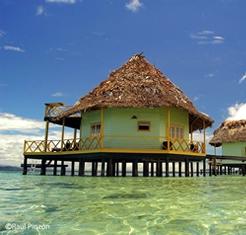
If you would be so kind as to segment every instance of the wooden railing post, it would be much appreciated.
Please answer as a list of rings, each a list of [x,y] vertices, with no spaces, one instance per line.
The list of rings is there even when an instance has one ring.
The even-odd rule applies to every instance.
[[[206,153],[206,131],[205,122],[203,119],[203,132],[204,146],[204,153]]]
[[[168,108],[168,112],[167,125],[167,142],[168,140],[167,145],[168,145],[167,148],[169,152],[170,148],[170,108]]]
[[[62,129],[61,142],[61,151],[63,151],[64,143],[64,132],[65,122],[65,118],[63,118],[62,123]]]
[[[45,132],[45,138],[44,147],[44,151],[47,152],[48,137],[49,127],[49,122],[47,119],[46,123]]]
[[[104,110],[105,109],[101,108],[100,113],[100,126],[101,124],[100,129],[100,144],[99,148],[103,148],[104,146]]]

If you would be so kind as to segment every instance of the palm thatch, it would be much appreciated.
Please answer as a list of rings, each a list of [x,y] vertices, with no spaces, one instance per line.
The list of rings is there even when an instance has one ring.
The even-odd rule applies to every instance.
[[[217,147],[221,146],[223,142],[224,143],[241,142],[246,142],[246,120],[236,120],[230,121],[232,120],[227,120],[222,123],[219,128],[214,131],[214,135],[210,142],[209,143],[214,146]]]
[[[203,121],[206,127],[211,126],[213,121],[206,114],[198,112],[192,103],[185,94],[162,73],[154,66],[148,62],[142,54],[138,54],[133,56],[122,66],[118,69],[110,73],[108,79],[102,82],[94,89],[85,96],[81,97],[70,110],[68,110],[58,117],[61,118],[66,117],[78,111],[84,111],[110,107],[146,107],[150,108],[159,107],[177,107],[188,111],[190,115],[190,123],[193,123],[193,130],[199,129],[203,129]]]

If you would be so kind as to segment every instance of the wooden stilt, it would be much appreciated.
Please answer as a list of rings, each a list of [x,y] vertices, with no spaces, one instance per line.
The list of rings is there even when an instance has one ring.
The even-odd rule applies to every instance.
[[[143,175],[144,177],[148,177],[149,175],[149,162],[148,161],[144,161],[143,164]]]
[[[46,160],[42,159],[41,164],[41,168],[40,175],[46,175],[46,164],[45,166]]]
[[[155,176],[154,175],[154,162],[151,162],[151,177]]]
[[[96,162],[92,162],[92,176],[97,176],[97,169],[98,163]]]
[[[116,176],[119,176],[119,162],[114,163],[116,164]]]
[[[189,160],[187,157],[185,160],[185,177],[189,177]]]
[[[203,162],[203,176],[206,177],[206,159],[204,157]]]
[[[179,177],[182,177],[182,162],[179,162]]]
[[[61,176],[65,176],[66,169],[64,165],[64,161],[61,161],[61,170],[60,174]]]
[[[54,162],[53,175],[56,176],[57,174],[57,160],[54,160]]]
[[[126,161],[122,161],[122,176],[125,177],[126,175]]]
[[[112,176],[113,171],[112,166],[113,168],[112,159],[109,159],[107,162],[107,176]]]
[[[219,168],[219,174],[222,175],[223,173],[222,165],[220,165]]]
[[[246,174],[246,166],[244,164],[242,167],[242,176],[245,176]]]
[[[193,161],[191,161],[190,164],[191,174],[190,174],[192,178],[193,176]]]
[[[132,176],[134,177],[138,176],[138,162],[136,161],[135,160],[132,164]]]
[[[196,165],[196,176],[199,177],[199,162],[197,162]]]
[[[209,166],[209,176],[212,176],[212,165],[210,161]]]
[[[74,168],[75,162],[73,161],[71,161],[71,176],[74,176]]]
[[[101,164],[101,176],[105,176],[105,161],[103,160]]]
[[[166,169],[165,168],[166,171],[166,175],[164,176],[169,177],[169,159],[170,158],[166,157],[165,163],[166,167],[165,165]]]
[[[172,162],[172,167],[173,177],[175,177],[175,162]]]
[[[116,166],[116,162],[114,161],[112,161],[112,175],[110,176],[115,176],[116,174],[116,168],[115,170]]]
[[[161,177],[162,175],[161,165],[161,161],[159,159],[156,163],[156,175],[157,177]]]
[[[27,157],[24,157],[23,170],[23,175],[26,175],[27,173]]]
[[[84,176],[85,174],[84,170],[85,172],[85,163],[81,158],[79,161],[79,167],[78,176]]]

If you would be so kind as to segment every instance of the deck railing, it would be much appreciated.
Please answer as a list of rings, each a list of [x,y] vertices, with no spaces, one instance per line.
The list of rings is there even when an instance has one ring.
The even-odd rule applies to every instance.
[[[108,149],[113,150],[142,150],[140,151],[148,150],[152,150],[162,152],[176,153],[187,154],[191,153],[196,154],[205,154],[206,151],[204,143],[197,141],[192,141],[184,139],[170,139],[161,136],[157,137],[149,136],[142,137],[132,136],[133,137],[127,136],[91,136],[91,137],[76,139],[52,140],[47,141],[43,140],[25,141],[24,146],[24,153],[33,153],[58,152],[77,151],[104,150]]]

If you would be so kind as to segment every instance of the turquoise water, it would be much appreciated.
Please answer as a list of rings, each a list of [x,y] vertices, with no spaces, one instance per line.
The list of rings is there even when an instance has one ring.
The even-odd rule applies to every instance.
[[[234,176],[227,176],[199,178],[122,178],[63,177],[27,175],[23,176],[18,173],[0,173],[0,234],[91,234],[158,234],[172,235],[185,234],[221,234],[225,235],[236,234],[246,234],[246,177]]]

